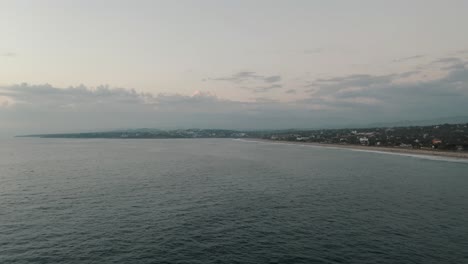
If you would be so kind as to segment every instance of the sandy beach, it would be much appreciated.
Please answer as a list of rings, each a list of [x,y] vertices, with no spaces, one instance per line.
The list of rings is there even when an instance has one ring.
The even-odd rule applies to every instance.
[[[356,145],[334,144],[317,143],[309,142],[305,142],[283,141],[263,139],[249,138],[251,139],[244,139],[242,140],[257,142],[264,142],[282,144],[288,144],[307,145],[321,147],[332,148],[336,148],[356,150],[375,152],[382,152],[399,154],[403,154],[423,156],[431,156],[451,158],[458,159],[468,160],[468,152],[444,151],[440,150],[424,149],[414,149],[394,147],[367,146]]]

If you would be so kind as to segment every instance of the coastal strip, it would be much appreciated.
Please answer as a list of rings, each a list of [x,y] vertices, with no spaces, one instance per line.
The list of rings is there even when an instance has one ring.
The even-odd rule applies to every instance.
[[[282,141],[265,139],[249,138],[245,139],[238,139],[238,140],[246,142],[268,143],[307,146],[324,148],[337,149],[343,149],[353,151],[367,152],[384,154],[388,154],[399,155],[438,160],[454,161],[468,163],[468,152],[454,152],[435,150],[414,149],[410,149],[394,147],[367,146],[355,145],[333,144],[306,142]]]

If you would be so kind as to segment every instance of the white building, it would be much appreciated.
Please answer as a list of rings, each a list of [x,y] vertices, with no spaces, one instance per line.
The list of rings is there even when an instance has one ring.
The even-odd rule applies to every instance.
[[[358,139],[360,140],[359,141],[361,145],[369,145],[369,139],[366,137],[362,137]]]

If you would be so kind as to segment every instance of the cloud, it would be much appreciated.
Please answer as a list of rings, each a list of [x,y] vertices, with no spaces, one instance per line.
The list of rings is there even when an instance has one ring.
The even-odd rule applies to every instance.
[[[270,98],[264,97],[255,97],[257,98],[253,98],[255,102],[260,103],[278,103],[278,101]]]
[[[11,52],[8,52],[0,54],[1,57],[11,57],[9,58],[13,57],[15,57],[18,55],[15,53]]]
[[[459,50],[454,53],[458,54],[462,54],[460,55],[467,54],[468,54],[468,49],[464,50]]]
[[[376,76],[375,75],[361,74],[353,74],[355,75],[342,76],[325,79],[318,79],[304,86],[312,89],[307,90],[312,93],[328,93],[340,90],[344,87],[365,87],[385,84],[389,83],[398,78],[398,75],[393,74]]]
[[[283,87],[282,85],[278,84],[274,84],[266,86],[250,87],[242,87],[242,88],[253,92],[254,93],[263,93],[268,92],[275,89],[279,89]]]
[[[207,80],[224,81],[234,82],[236,83],[241,82],[246,80],[255,79],[259,78],[259,76],[254,73],[256,72],[242,71],[244,72],[239,72],[228,77],[226,77],[212,78]]]
[[[182,127],[247,129],[332,127],[404,120],[424,120],[449,116],[462,116],[468,114],[468,63],[464,60],[441,58],[436,64],[442,66],[441,72],[428,79],[418,77],[424,74],[431,74],[431,72],[410,71],[402,73],[389,73],[381,75],[359,74],[318,79],[308,84],[311,90],[299,99],[291,101],[278,100],[267,96],[255,97],[248,101],[238,101],[220,97],[212,92],[204,91],[196,91],[190,95],[178,94],[159,94],[143,93],[133,89],[113,88],[106,86],[92,87],[80,86],[64,88],[58,88],[51,85],[33,85],[23,84],[0,87],[0,124],[9,127],[17,133],[56,132],[75,130],[100,130],[104,129],[142,127],[169,128]],[[245,86],[255,94],[282,88],[281,84],[272,83],[267,85],[262,81],[259,85]],[[289,89],[286,94],[296,94],[296,89]],[[244,73],[243,76],[250,76],[255,73]]]
[[[281,76],[277,75],[273,76],[264,77],[262,78],[264,82],[269,83],[273,83],[281,81]]]
[[[432,63],[435,64],[450,64],[463,62],[464,61],[460,58],[454,57],[443,57],[445,58],[440,58],[433,61]]]
[[[426,56],[421,54],[419,55],[417,55],[406,57],[401,58],[393,60],[393,62],[404,62],[412,60],[421,59],[419,58],[423,58]]]
[[[240,88],[250,91],[254,93],[264,93],[276,89],[282,88],[282,85],[278,83],[282,80],[281,75],[272,75],[270,76],[260,75],[254,72],[247,71],[243,71],[232,75],[232,76],[216,78],[209,79],[209,80],[220,81],[226,81],[231,82],[235,84],[239,84],[241,83],[245,85]],[[261,85],[263,84],[270,84],[268,85]]]
[[[277,75],[267,76],[262,75],[258,75],[257,73],[249,71],[241,71],[230,76],[224,77],[206,79],[206,80],[221,81],[226,81],[234,83],[239,83],[247,81],[262,81],[266,83],[273,83],[281,81],[281,76]]]
[[[15,102],[11,107],[0,107],[0,122],[11,128],[13,134],[45,133],[116,129],[121,128],[149,127],[160,128],[219,128],[242,129],[255,129],[296,127],[300,124],[299,120],[318,118],[318,114],[311,114],[307,108],[295,103],[282,103],[266,98],[259,97],[249,102],[235,101],[221,98],[210,92],[196,91],[192,95],[174,94],[154,94],[141,93],[131,89],[113,88],[106,86],[92,88],[83,86],[64,88],[59,88],[48,85],[32,85],[22,84],[18,85],[0,87],[0,94],[2,101]]]
[[[99,106],[106,104],[114,104],[118,103],[127,104],[131,104],[146,103],[154,99],[151,94],[143,93],[137,93],[134,89],[112,88],[105,86],[99,86],[93,89],[83,86],[71,87],[64,89],[55,88],[48,84],[42,85],[29,85],[25,84],[4,87],[0,87],[0,95],[10,98],[18,107],[39,106],[45,106],[53,108],[59,108],[65,106],[69,106],[72,104],[79,104],[86,107]]]
[[[311,88],[307,91],[314,94],[321,93],[327,93],[334,92],[338,91],[344,87],[348,88],[351,87],[367,87],[380,86],[393,83],[398,81],[420,73],[420,71],[407,71],[409,72],[386,74],[388,75],[380,75],[358,74],[328,78],[329,79],[318,79],[305,85],[305,87]]]
[[[443,58],[440,58],[432,62],[432,65],[439,65],[442,70],[460,70],[466,68],[464,67],[468,65],[468,62],[467,61],[457,57],[447,57]]]
[[[444,64],[441,69],[445,72],[441,77],[428,80],[420,79],[409,81],[405,78],[419,75],[421,71],[413,71],[395,74],[377,75],[369,75],[365,74],[359,75],[340,76],[326,79],[320,79],[309,84],[310,97],[302,102],[332,106],[339,109],[348,109],[352,114],[366,116],[370,119],[374,119],[380,116],[381,120],[398,119],[427,119],[436,116],[465,115],[468,111],[468,104],[464,103],[468,100],[468,76],[467,61],[457,58],[441,58],[432,63]],[[372,110],[373,114],[365,113]]]

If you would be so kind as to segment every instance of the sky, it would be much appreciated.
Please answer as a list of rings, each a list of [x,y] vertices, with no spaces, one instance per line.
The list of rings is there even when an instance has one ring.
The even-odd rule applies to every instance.
[[[36,1],[0,0],[0,135],[65,132],[147,127],[154,128],[207,128],[252,129],[315,128],[427,119],[468,115],[468,37],[466,33],[468,1],[444,0],[396,0],[392,1],[374,0],[339,1],[335,0],[246,1],[200,0],[193,1],[49,0]]]

